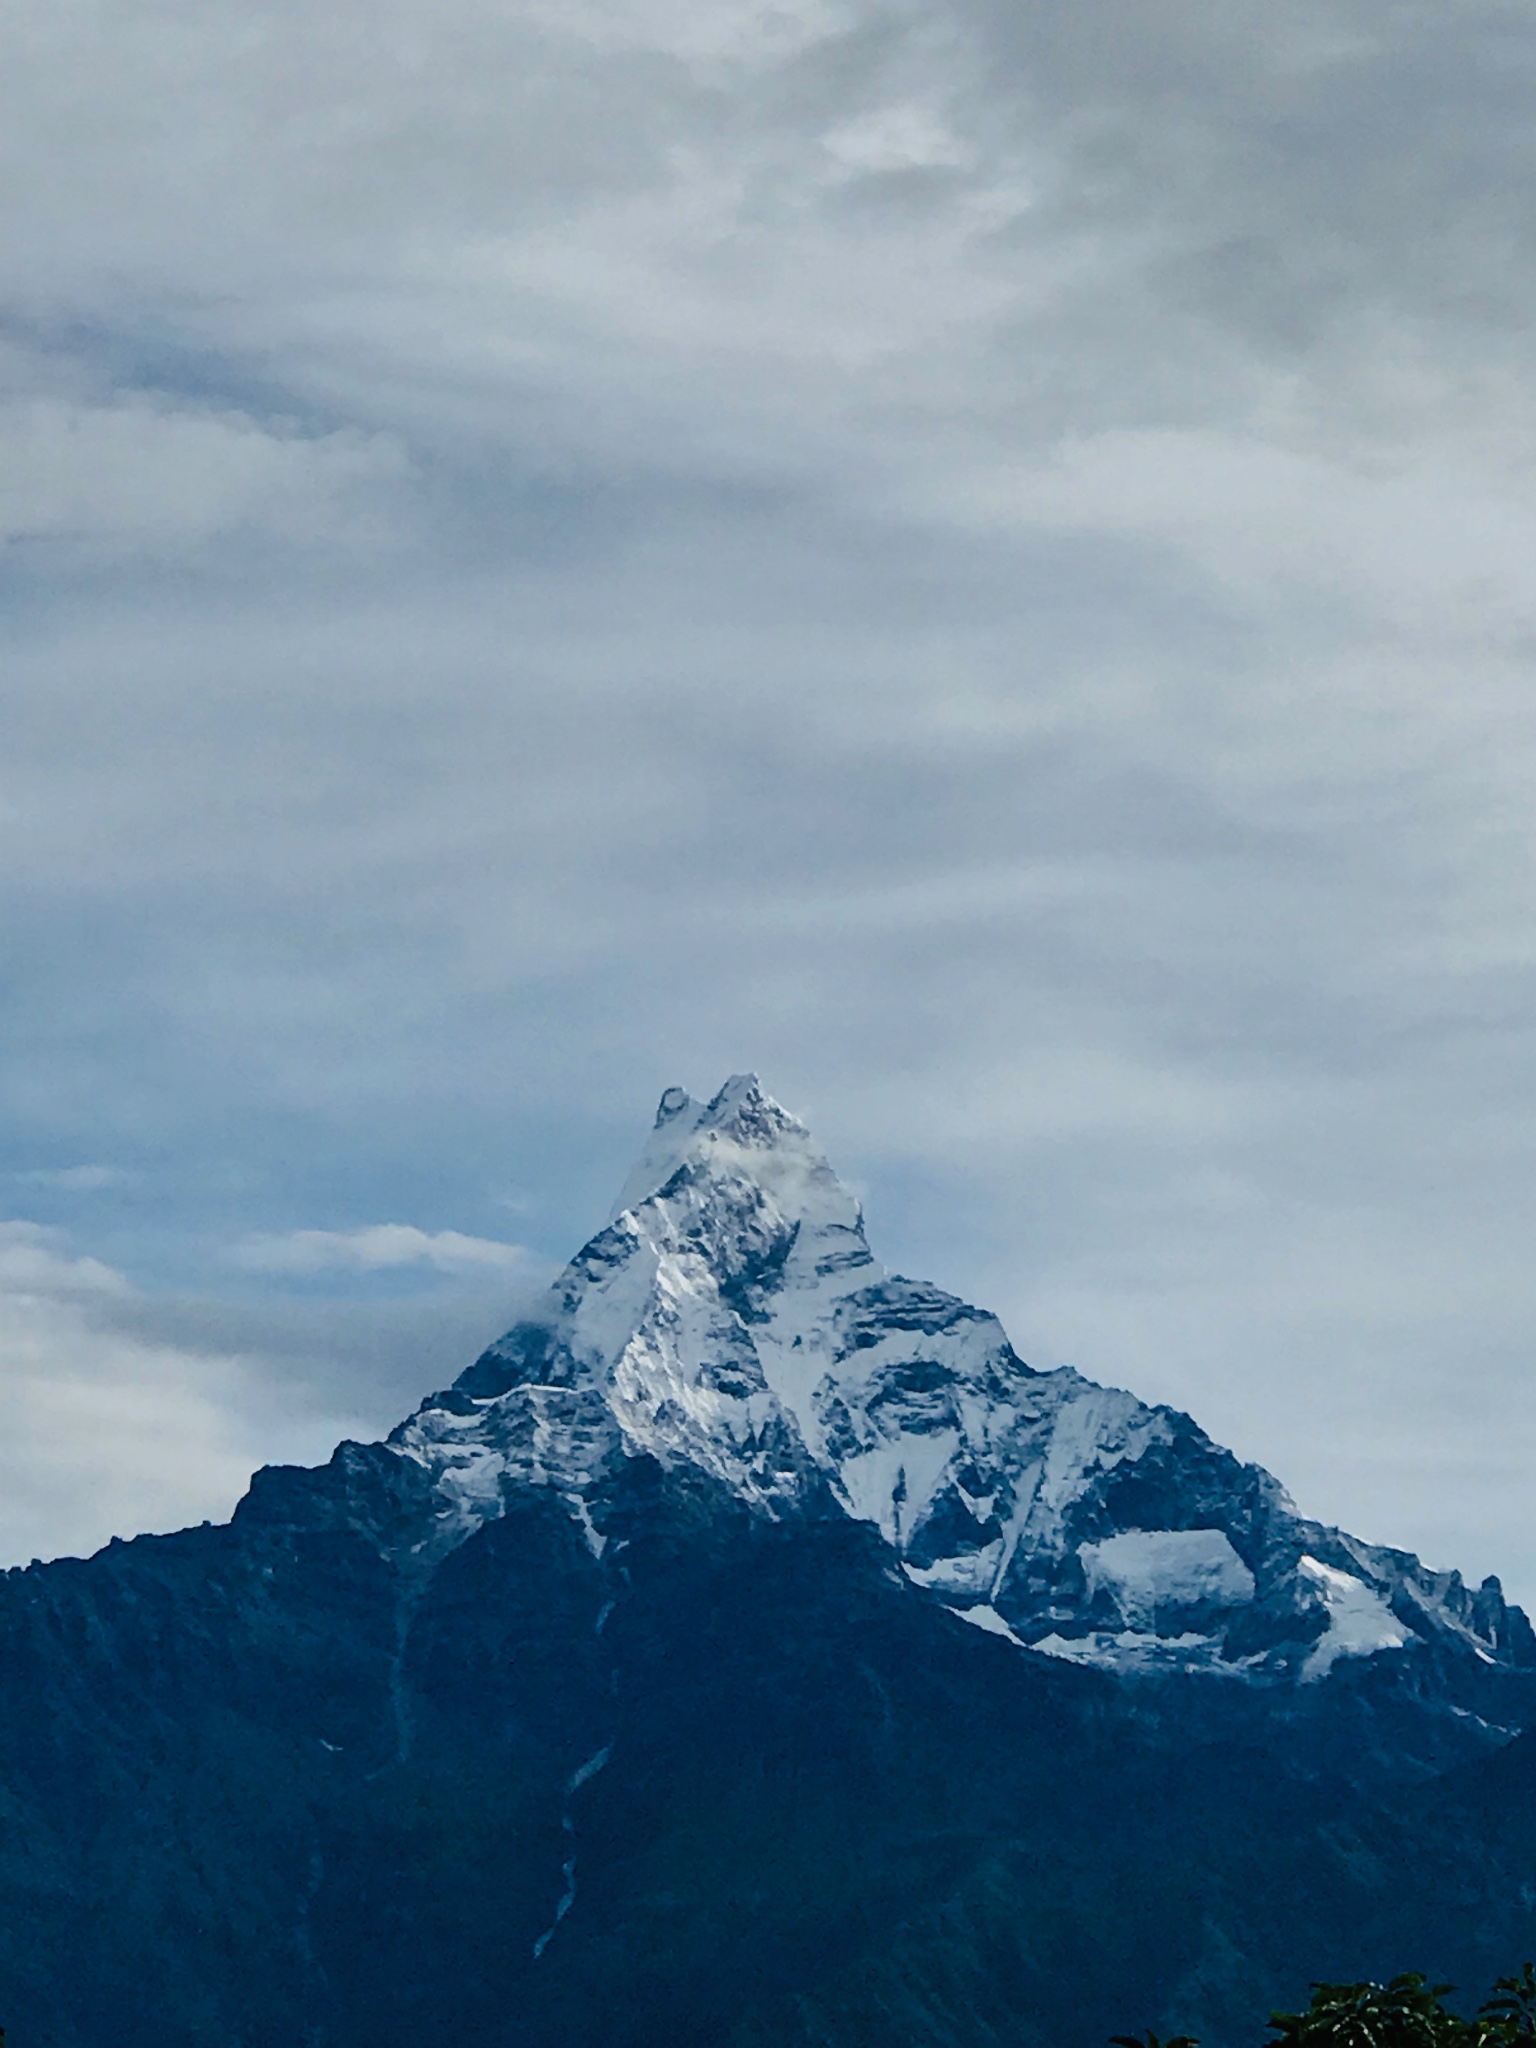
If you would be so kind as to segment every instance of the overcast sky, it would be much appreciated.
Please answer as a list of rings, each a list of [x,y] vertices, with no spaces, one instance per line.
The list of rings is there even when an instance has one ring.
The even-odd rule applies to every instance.
[[[865,1201],[877,1253],[1001,1311],[1021,1352],[1175,1403],[1287,1482],[1303,1508],[1536,1600],[1536,1126],[1536,362],[1536,7],[1458,0],[420,0],[12,0],[0,88],[0,573],[4,663],[1,735],[0,1563],[229,1512],[253,1464],[379,1431],[458,1370],[601,1220],[667,1084],[708,1092],[743,1067],[806,1117]]]

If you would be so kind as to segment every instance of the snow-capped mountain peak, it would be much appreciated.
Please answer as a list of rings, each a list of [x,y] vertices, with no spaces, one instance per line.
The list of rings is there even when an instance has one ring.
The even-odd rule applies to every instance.
[[[977,1625],[1056,1656],[1133,1673],[1195,1669],[1253,1680],[1321,1681],[1345,1661],[1432,1644],[1489,1665],[1536,1659],[1536,1638],[1491,1582],[1474,1594],[1459,1580],[1300,1517],[1275,1478],[1216,1446],[1188,1417],[1061,1370],[1039,1373],[1022,1363],[996,1318],[928,1284],[889,1275],[868,1250],[861,1213],[804,1126],[743,1074],[704,1104],[670,1088],[610,1221],[557,1280],[544,1311],[520,1324],[393,1434],[391,1447],[432,1470],[441,1509],[428,1549],[450,1546],[525,1486],[554,1488],[600,1547],[605,1491],[625,1460],[641,1455],[703,1471],[757,1511],[779,1518],[832,1503],[881,1530],[909,1576]]]
[[[681,1087],[669,1087],[662,1095],[652,1131],[610,1214],[610,1222],[656,1193],[683,1166],[724,1149],[739,1148],[759,1155],[755,1163],[761,1170],[775,1154],[781,1164],[789,1158],[811,1155],[825,1169],[805,1127],[764,1093],[755,1074],[733,1075],[710,1102],[698,1103]]]

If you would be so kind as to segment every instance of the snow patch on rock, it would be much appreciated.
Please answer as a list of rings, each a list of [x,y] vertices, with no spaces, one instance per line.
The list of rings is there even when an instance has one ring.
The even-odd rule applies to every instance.
[[[1300,1673],[1305,1682],[1324,1678],[1340,1658],[1374,1655],[1382,1651],[1403,1649],[1412,1639],[1412,1632],[1396,1619],[1382,1595],[1351,1574],[1325,1564],[1310,1555],[1303,1555],[1298,1562],[1299,1574],[1317,1588],[1328,1610],[1328,1627],[1307,1658]]]
[[[959,1618],[987,1632],[1002,1636],[1019,1647],[1027,1647],[993,1606],[985,1603],[979,1603],[969,1607],[955,1607],[954,1611]]]
[[[1253,1573],[1241,1560],[1224,1530],[1211,1528],[1191,1530],[1131,1530],[1079,1548],[1091,1595],[1103,1586],[1111,1593],[1129,1630],[1152,1627],[1159,1608],[1206,1604],[1228,1607],[1252,1602],[1257,1588]]]

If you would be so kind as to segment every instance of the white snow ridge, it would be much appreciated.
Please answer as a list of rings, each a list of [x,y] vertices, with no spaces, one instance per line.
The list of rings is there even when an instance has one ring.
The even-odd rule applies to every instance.
[[[1182,1668],[1249,1682],[1321,1681],[1348,1661],[1402,1653],[1431,1640],[1489,1664],[1505,1661],[1510,1631],[1526,1626],[1491,1581],[1477,1592],[1399,1552],[1375,1548],[1300,1517],[1274,1477],[1219,1448],[1187,1417],[1063,1370],[1035,1372],[1020,1360],[996,1318],[928,1284],[891,1275],[871,1256],[860,1211],[803,1125],[763,1092],[754,1075],[737,1075],[705,1104],[671,1088],[611,1220],[556,1281],[542,1314],[520,1324],[391,1436],[391,1447],[432,1471],[441,1505],[433,1548],[449,1548],[527,1487],[550,1488],[600,1546],[604,1492],[629,1458],[695,1467],[761,1514],[783,1519],[828,1496],[881,1533],[911,1579],[975,1625],[1038,1652],[1133,1673]]]

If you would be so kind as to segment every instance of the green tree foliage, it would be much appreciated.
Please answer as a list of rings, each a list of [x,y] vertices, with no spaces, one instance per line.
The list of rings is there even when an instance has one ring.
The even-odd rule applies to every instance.
[[[1404,1972],[1385,1983],[1313,1984],[1310,2006],[1301,2013],[1272,2012],[1269,2023],[1274,2037],[1264,2048],[1520,2048],[1520,2044],[1536,2043],[1536,1967],[1527,1962],[1518,1976],[1500,1978],[1474,2018],[1466,2020],[1444,2004],[1454,1986],[1429,1983],[1421,1973]],[[1149,2030],[1145,2036],[1111,2036],[1112,2048],[1199,2048],[1196,2040],[1179,2034],[1163,2042]]]
[[[1304,2013],[1272,2013],[1270,2024],[1278,2037],[1276,2048],[1474,2048],[1476,2023],[1468,2023],[1447,2009],[1443,1999],[1455,1988],[1448,1984],[1430,1985],[1421,1973],[1411,1972],[1395,1976],[1389,1983],[1315,1984],[1310,2006]]]
[[[1483,2039],[1500,2044],[1536,2041],[1536,1966],[1527,1961],[1518,1977],[1509,1977],[1498,1979],[1493,1992],[1480,2009],[1478,2023],[1484,2030]]]

